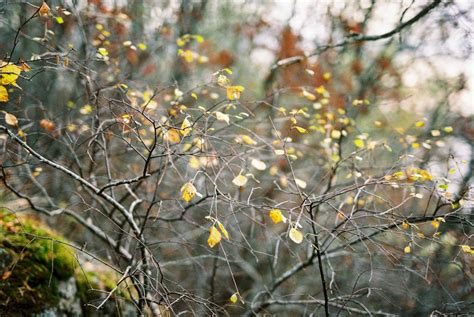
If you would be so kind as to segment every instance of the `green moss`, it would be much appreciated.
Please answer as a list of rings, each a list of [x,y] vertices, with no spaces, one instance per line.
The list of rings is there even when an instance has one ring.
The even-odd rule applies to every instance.
[[[0,209],[0,316],[28,316],[43,311],[48,308],[57,307],[60,297],[58,286],[60,282],[68,279],[73,276],[78,290],[77,295],[80,299],[85,316],[94,316],[98,314],[93,307],[85,305],[91,303],[98,304],[104,299],[104,293],[113,290],[120,276],[114,271],[110,270],[106,267],[96,268],[93,272],[82,269],[77,261],[74,249],[61,242],[67,242],[64,238],[39,221],[31,217],[25,216],[18,217],[10,212]],[[114,293],[111,299],[117,300],[109,307],[111,315],[124,301],[118,299],[130,299],[124,282]]]
[[[75,255],[72,249],[58,241],[65,240],[52,231],[47,229],[37,220],[26,217],[19,219],[14,215],[4,210],[0,210],[0,248],[2,252],[2,257],[6,259],[0,268],[0,312],[5,315],[12,314],[31,314],[56,305],[59,299],[58,294],[58,282],[71,277],[74,273],[76,265]]]

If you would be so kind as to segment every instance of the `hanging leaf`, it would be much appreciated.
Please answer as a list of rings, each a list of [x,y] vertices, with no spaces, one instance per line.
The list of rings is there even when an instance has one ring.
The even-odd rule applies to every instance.
[[[231,303],[236,304],[238,300],[238,296],[237,293],[234,293],[229,299]]]
[[[312,101],[316,100],[316,96],[314,94],[307,92],[304,88],[302,91],[302,95],[307,99],[311,101]]]
[[[212,226],[210,229],[210,233],[208,239],[208,245],[212,248],[216,245],[221,241],[222,237],[221,233],[219,232],[215,226]]]
[[[242,92],[246,89],[242,86],[228,86],[226,90],[228,100],[235,100],[240,99],[241,95],[241,91]]]
[[[274,224],[279,224],[277,223],[282,222],[286,223],[287,220],[286,217],[284,217],[281,211],[282,210],[276,209],[271,209],[269,212],[269,216],[272,220]]]
[[[412,249],[411,251],[411,246],[409,245],[404,248],[404,253],[408,253],[407,254],[411,253]]]
[[[410,227],[408,222],[404,221],[402,224],[402,228],[405,230],[408,230],[409,228]]]
[[[242,187],[240,186],[245,186],[248,180],[246,176],[240,174],[234,178],[232,182],[237,186]]]
[[[295,182],[299,188],[300,187],[301,189],[305,189],[307,187],[307,183],[304,181],[300,179],[296,178],[295,177]]]
[[[246,135],[242,135],[241,137],[243,142],[246,144],[251,145],[255,145],[257,142],[253,140],[250,136]]]
[[[224,226],[223,226],[221,222],[217,221],[218,226],[220,230],[224,236],[227,240],[230,240],[229,234],[228,233]]]
[[[192,130],[192,126],[190,122],[187,117],[183,120],[180,130],[180,132],[182,136],[187,136]]]
[[[354,145],[358,148],[363,148],[365,146],[365,142],[363,140],[359,139],[355,139],[354,141]]]
[[[13,126],[18,126],[18,119],[13,115],[6,112],[5,113],[5,120],[6,124]]]
[[[216,111],[215,114],[218,121],[223,121],[227,123],[228,125],[230,122],[230,120],[229,115],[223,113],[218,111]]]
[[[50,13],[50,8],[46,2],[44,0],[38,12],[41,17],[48,17]]]
[[[261,171],[265,170],[267,166],[266,165],[264,162],[258,159],[252,159],[251,163],[254,168]]]
[[[291,228],[289,232],[289,236],[292,241],[298,244],[302,243],[303,239],[303,235],[300,231],[295,228]]]
[[[8,93],[7,89],[3,86],[0,85],[0,102],[7,102],[9,99]]]
[[[182,194],[182,199],[187,202],[191,201],[196,195],[197,191],[194,185],[190,182],[188,182],[182,186],[181,190],[180,190]]]
[[[0,68],[0,84],[3,85],[15,85],[16,81],[20,74],[22,69],[20,67],[10,63],[11,64],[6,64],[2,63],[2,65]]]
[[[308,133],[307,129],[304,128],[299,126],[295,126],[294,128],[300,133],[305,134],[303,133]]]
[[[173,128],[171,128],[167,130],[164,135],[164,139],[173,143],[179,143],[181,139],[180,136],[179,132],[175,129]]]
[[[189,160],[188,165],[193,169],[197,170],[199,169],[201,164],[200,163],[199,159],[194,156],[191,156]]]

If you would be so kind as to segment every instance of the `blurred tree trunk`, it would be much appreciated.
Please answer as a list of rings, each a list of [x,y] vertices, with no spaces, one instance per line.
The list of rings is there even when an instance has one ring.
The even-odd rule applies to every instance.
[[[185,0],[181,2],[178,14],[177,32],[180,37],[186,34],[193,34],[197,33],[199,22],[203,19],[205,10],[207,5],[207,0],[195,1],[191,1]],[[175,59],[175,64],[173,68],[172,74],[172,78],[176,81],[180,81],[184,78],[187,71],[180,59]]]

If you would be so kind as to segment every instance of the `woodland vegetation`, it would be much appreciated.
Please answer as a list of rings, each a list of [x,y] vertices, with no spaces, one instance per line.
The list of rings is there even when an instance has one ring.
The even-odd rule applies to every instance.
[[[76,277],[83,315],[125,315],[123,307],[132,307],[133,314],[144,316],[207,315],[344,316],[418,316],[467,315],[474,312],[473,279],[473,185],[474,153],[472,33],[473,2],[460,0],[397,1],[385,0],[338,1],[96,0],[2,0],[0,6],[0,255],[13,260],[0,265],[0,315],[30,315],[57,304],[58,284],[64,278]],[[97,276],[91,265],[107,267],[106,278]],[[45,223],[54,230],[40,229]]]

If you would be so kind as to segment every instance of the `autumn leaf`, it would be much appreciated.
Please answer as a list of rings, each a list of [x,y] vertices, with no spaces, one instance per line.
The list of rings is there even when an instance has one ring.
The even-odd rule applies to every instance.
[[[218,111],[216,111],[215,114],[218,121],[223,121],[227,123],[228,125],[230,122],[230,120],[229,115],[223,113]]]
[[[180,132],[182,136],[187,136],[192,130],[192,126],[190,122],[187,117],[183,120],[183,121],[181,125]]]
[[[248,180],[247,177],[241,174],[240,174],[234,178],[232,182],[237,186],[242,187],[240,186],[245,186]]]
[[[5,112],[5,120],[6,124],[13,126],[18,126],[18,119],[12,114]]]
[[[220,74],[217,78],[217,84],[222,87],[227,87],[229,85],[230,81],[227,76]]]
[[[292,241],[298,244],[302,243],[303,239],[303,234],[299,230],[295,228],[291,228],[289,232],[289,236]]]
[[[0,102],[7,102],[9,99],[8,93],[7,89],[3,86],[0,85]]]
[[[404,248],[404,253],[408,253],[407,254],[411,253],[412,249],[411,251],[411,245],[410,247],[409,245]]]
[[[44,0],[38,12],[41,17],[48,17],[50,13],[50,8],[46,2]]]
[[[464,253],[468,253],[469,254],[474,255],[474,251],[473,248],[472,248],[468,245],[461,245],[461,247],[460,245],[461,249]]]
[[[312,101],[316,100],[316,96],[314,94],[310,93],[304,89],[302,91],[302,95],[307,99],[311,101]]]
[[[307,129],[304,128],[299,126],[296,126],[294,127],[298,132],[303,134],[308,132]]]
[[[3,64],[0,68],[0,85],[15,85],[18,77],[22,70],[20,67],[13,64],[9,64],[1,63]]]
[[[251,164],[254,168],[261,171],[265,170],[267,166],[266,165],[264,162],[258,159],[252,159]]]
[[[415,124],[416,127],[419,128],[423,127],[425,126],[425,122],[423,121],[417,121]]]
[[[242,86],[228,86],[226,90],[227,95],[227,99],[231,100],[235,100],[240,99],[241,95],[241,92],[243,92],[245,88]]]
[[[194,185],[190,182],[188,182],[181,187],[182,199],[187,202],[191,201],[196,195],[197,191]]]
[[[286,223],[287,220],[286,217],[284,217],[281,211],[282,210],[276,209],[271,209],[269,212],[269,216],[273,222],[275,224],[279,224],[277,223],[282,222]]]
[[[165,133],[163,137],[164,139],[173,143],[179,143],[181,139],[180,137],[180,133],[175,129],[173,128],[169,128]]]
[[[241,136],[242,142],[244,142],[245,144],[252,145],[256,145],[254,144],[258,143],[249,136],[247,135],[243,135]]]
[[[91,105],[87,104],[80,108],[79,112],[84,115],[91,114],[93,111],[93,107]]]
[[[191,156],[189,160],[188,164],[191,168],[196,170],[199,169],[201,164],[200,163],[199,159],[194,156]]]
[[[238,300],[238,296],[237,293],[234,293],[229,299],[230,302],[234,304],[236,304]]]
[[[307,187],[307,183],[304,181],[300,179],[296,178],[295,177],[295,182],[297,185],[299,187],[303,189],[305,189]]]
[[[226,239],[228,240],[230,239],[229,235],[227,231],[220,221],[217,221],[218,226],[220,230]]]
[[[365,142],[363,140],[359,139],[355,139],[354,141],[354,145],[358,148],[364,148],[365,144]]]
[[[222,237],[221,233],[219,232],[215,226],[212,226],[210,229],[210,233],[208,239],[208,245],[212,248],[216,245],[221,241]]]

